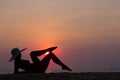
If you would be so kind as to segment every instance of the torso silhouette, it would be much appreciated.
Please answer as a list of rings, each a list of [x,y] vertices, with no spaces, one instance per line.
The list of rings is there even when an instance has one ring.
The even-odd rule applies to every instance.
[[[27,60],[23,60],[21,59],[21,55],[17,56],[17,57],[14,62],[14,73],[18,73],[18,70],[21,69],[22,69],[26,72],[32,72],[34,68],[33,69],[33,64],[32,64]]]

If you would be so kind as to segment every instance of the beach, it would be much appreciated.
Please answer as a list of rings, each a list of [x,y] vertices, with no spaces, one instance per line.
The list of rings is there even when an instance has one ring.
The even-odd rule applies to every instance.
[[[30,73],[16,74],[0,74],[0,80],[120,80],[120,72],[83,72],[81,73]]]

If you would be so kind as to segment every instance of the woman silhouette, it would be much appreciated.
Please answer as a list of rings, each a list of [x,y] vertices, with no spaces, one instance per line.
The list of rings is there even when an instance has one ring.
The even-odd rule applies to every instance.
[[[22,72],[29,73],[29,72],[36,73],[44,73],[46,70],[49,64],[51,58],[53,61],[53,62],[61,66],[63,70],[66,70],[71,71],[71,69],[67,67],[64,63],[62,63],[54,53],[51,52],[57,48],[58,47],[52,47],[44,50],[32,51],[30,54],[31,58],[33,62],[34,63],[31,63],[27,60],[25,60],[21,59],[21,52],[25,50],[26,50],[26,48],[21,50],[20,50],[17,48],[13,48],[11,52],[12,56],[12,57],[9,61],[10,63],[13,59],[14,61],[14,73],[22,73],[18,70],[20,69],[23,69],[24,71]],[[42,55],[43,54],[47,52],[49,52],[49,54],[45,56],[42,60],[39,60],[37,57]]]

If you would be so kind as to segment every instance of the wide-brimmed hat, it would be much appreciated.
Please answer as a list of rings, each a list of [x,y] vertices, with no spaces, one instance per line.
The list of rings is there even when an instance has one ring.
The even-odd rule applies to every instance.
[[[17,48],[13,48],[11,51],[12,56],[9,61],[10,62],[15,59],[18,55],[20,55],[22,51],[23,51],[25,50],[20,50]]]

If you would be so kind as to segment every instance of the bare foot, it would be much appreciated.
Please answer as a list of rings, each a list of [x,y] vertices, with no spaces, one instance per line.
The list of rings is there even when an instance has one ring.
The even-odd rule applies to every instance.
[[[63,65],[62,68],[62,70],[65,70],[72,71],[70,68],[65,65]]]

